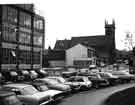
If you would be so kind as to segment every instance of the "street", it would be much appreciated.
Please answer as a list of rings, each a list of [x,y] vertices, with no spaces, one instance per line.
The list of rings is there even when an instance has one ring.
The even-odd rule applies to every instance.
[[[118,91],[121,90],[125,89],[126,88],[134,86],[134,83],[129,83],[127,84],[123,84],[111,87],[109,87],[98,89],[93,89],[86,91],[79,92],[71,95],[61,101],[62,102],[57,103],[57,105],[104,105],[103,103],[106,98],[113,93]]]

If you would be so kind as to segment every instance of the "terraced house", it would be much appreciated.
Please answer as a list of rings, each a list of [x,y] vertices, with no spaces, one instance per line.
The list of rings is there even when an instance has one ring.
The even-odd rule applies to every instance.
[[[0,7],[0,59],[0,70],[8,70],[13,69],[17,70],[26,69],[35,69],[40,68],[40,67],[42,63],[42,56],[41,58],[42,51],[44,47],[44,31],[45,24],[44,26],[45,21],[43,17],[35,13],[34,6],[33,4],[1,4]]]

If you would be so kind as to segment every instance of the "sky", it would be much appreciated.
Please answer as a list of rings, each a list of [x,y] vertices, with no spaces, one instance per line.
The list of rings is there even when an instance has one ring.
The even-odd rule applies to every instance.
[[[115,36],[116,40],[116,48],[120,50],[125,49],[125,46],[124,41],[126,32],[131,32],[135,37],[135,11],[134,13],[135,7],[135,1],[133,0],[1,0],[1,3],[34,3],[36,12],[41,15],[45,17],[45,47],[48,48],[48,46],[54,47],[56,40],[71,39],[71,37],[76,36],[83,36],[100,35],[104,35],[105,33],[104,24],[105,26],[105,19],[109,21],[110,24],[112,19],[116,20],[115,21],[116,27],[116,32]]]

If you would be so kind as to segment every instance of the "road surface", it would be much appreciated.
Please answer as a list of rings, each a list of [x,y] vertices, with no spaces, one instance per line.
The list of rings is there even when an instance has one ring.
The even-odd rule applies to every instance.
[[[103,103],[106,98],[113,93],[124,89],[127,88],[131,87],[135,85],[135,83],[130,83],[126,84],[123,84],[111,87],[108,87],[100,89],[92,89],[88,91],[85,91],[73,94],[62,100],[61,102],[57,103],[57,105],[104,105]]]

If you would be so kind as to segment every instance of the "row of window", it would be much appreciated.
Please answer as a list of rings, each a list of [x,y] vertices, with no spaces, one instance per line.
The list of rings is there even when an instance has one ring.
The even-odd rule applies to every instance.
[[[3,6],[3,20],[11,22],[16,24],[18,22],[17,18],[18,19],[17,17],[18,13],[17,9],[12,8],[8,6]],[[26,26],[31,28],[32,23],[31,25],[32,21],[32,16],[29,14],[21,11],[20,13],[19,20],[19,24],[23,26]],[[38,30],[43,30],[44,26],[44,24],[43,26],[44,22],[43,19],[40,18],[36,16],[34,18],[33,25],[34,23],[34,28]]]
[[[3,40],[13,42],[17,42],[17,38],[16,27],[15,25],[7,24],[3,24]],[[30,44],[31,42],[31,38],[32,36],[30,30],[26,30],[28,31],[26,33],[25,30],[20,29],[22,30],[19,32],[19,42],[25,44]],[[33,44],[36,45],[42,45],[42,39],[43,35],[40,33],[36,33],[36,36],[34,33],[33,40]]]
[[[74,65],[80,67],[90,67],[88,66],[92,64],[92,61],[74,61]]]
[[[19,64],[31,64],[31,62],[34,64],[40,64],[40,52],[34,52],[33,55],[33,59],[32,57],[32,53],[29,51],[20,51],[19,54],[18,61],[19,59]],[[16,64],[17,62],[17,55],[16,50],[3,48],[2,51],[2,64]]]

